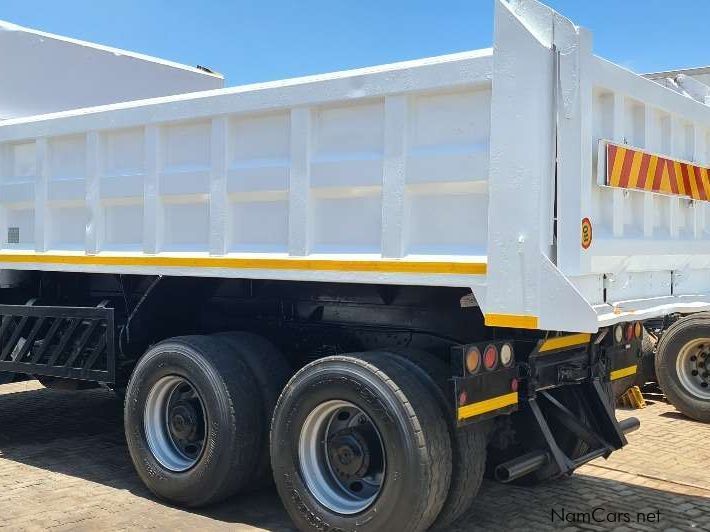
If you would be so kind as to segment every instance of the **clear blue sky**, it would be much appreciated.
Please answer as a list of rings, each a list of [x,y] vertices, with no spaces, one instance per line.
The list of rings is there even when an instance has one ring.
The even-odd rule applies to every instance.
[[[359,67],[491,46],[493,0],[60,0],[0,0],[0,19],[51,32],[153,55],[192,65],[201,64],[223,72],[228,85],[233,85]],[[549,4],[594,33],[596,53],[637,71],[647,72],[681,67],[710,65],[710,49],[706,40],[710,8],[709,0],[548,0]]]

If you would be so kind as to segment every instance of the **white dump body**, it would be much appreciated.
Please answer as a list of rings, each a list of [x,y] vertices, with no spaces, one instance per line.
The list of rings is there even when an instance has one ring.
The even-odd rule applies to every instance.
[[[453,286],[470,287],[489,325],[589,332],[618,321],[710,307],[710,212],[707,202],[603,186],[600,148],[608,140],[708,165],[709,107],[593,55],[590,35],[536,1],[497,2],[494,49],[339,73],[11,120],[0,125],[2,262],[5,268]],[[593,229],[593,239],[581,246],[584,219]]]
[[[222,88],[223,80],[221,76],[195,68],[152,57],[56,35],[0,21],[0,120],[133,100]]]

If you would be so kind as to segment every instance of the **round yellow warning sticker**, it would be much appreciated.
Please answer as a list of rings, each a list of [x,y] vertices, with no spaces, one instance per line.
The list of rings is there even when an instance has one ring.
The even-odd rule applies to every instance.
[[[586,250],[591,246],[592,240],[592,225],[590,219],[585,217],[582,221],[581,228],[581,242],[582,248]]]

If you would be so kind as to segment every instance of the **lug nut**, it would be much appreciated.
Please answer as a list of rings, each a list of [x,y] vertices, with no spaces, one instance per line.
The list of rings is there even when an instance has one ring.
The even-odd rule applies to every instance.
[[[693,356],[690,356],[690,361],[694,362],[697,361],[697,357],[695,355],[691,355]]]

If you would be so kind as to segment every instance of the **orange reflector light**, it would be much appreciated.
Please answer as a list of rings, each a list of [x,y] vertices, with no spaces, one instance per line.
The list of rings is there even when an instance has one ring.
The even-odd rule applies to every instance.
[[[484,354],[483,361],[484,365],[486,369],[491,370],[495,368],[497,364],[498,358],[498,351],[494,345],[489,345],[486,349]]]
[[[634,333],[636,338],[639,339],[642,337],[643,332],[643,328],[641,322],[636,322],[634,326]]]
[[[465,362],[467,371],[472,374],[477,372],[480,368],[481,360],[481,354],[479,349],[475,346],[470,348],[466,354]]]

